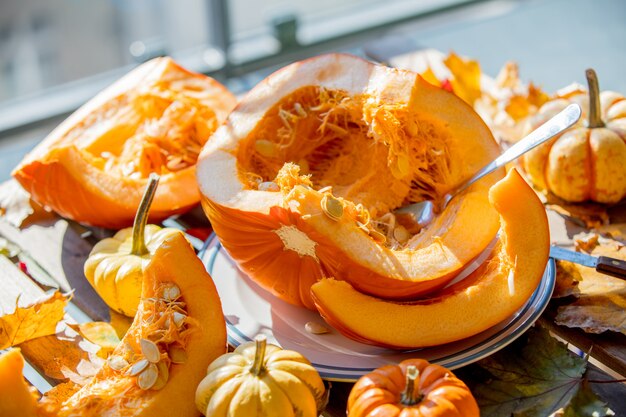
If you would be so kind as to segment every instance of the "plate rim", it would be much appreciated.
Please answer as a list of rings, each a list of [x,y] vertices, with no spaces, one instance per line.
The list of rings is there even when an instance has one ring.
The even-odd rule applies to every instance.
[[[556,265],[553,258],[548,258],[544,272],[537,287],[527,302],[511,316],[507,318],[509,322],[503,329],[473,345],[429,362],[440,365],[452,370],[468,365],[495,353],[507,346],[526,332],[537,320],[545,310],[551,298],[556,282]],[[312,363],[323,379],[338,382],[354,382],[367,373],[373,371],[376,367],[367,368],[347,367],[341,367],[316,363]],[[234,262],[219,240],[218,236],[212,232],[203,245],[198,254],[207,271],[212,274],[217,257],[221,253]],[[227,340],[230,346],[236,347],[243,343],[253,340],[242,332],[224,315],[227,329]],[[533,311],[527,317],[523,317],[532,307]],[[207,254],[211,248],[216,248],[208,257]],[[509,329],[514,325],[513,331]]]

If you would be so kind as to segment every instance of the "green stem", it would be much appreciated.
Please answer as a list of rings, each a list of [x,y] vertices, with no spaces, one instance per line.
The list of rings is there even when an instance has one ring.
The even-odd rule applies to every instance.
[[[402,394],[400,401],[402,405],[406,406],[410,406],[414,405],[418,403],[422,400],[423,396],[419,395],[415,396],[415,382],[419,375],[419,371],[413,364],[407,368],[406,379],[406,384],[405,389]]]
[[[588,128],[595,128],[604,127],[605,125],[601,117],[600,93],[597,75],[593,69],[586,69],[586,75],[589,92],[589,111]]]
[[[131,255],[142,256],[148,253],[148,250],[145,243],[145,227],[148,220],[150,207],[154,198],[160,177],[157,174],[153,173],[149,176],[148,184],[145,190],[139,206],[134,220],[132,238],[132,244]]]
[[[250,369],[250,371],[253,375],[258,376],[264,371],[264,363],[266,348],[267,341],[266,336],[262,335],[255,336],[255,343],[256,347],[254,361]]]

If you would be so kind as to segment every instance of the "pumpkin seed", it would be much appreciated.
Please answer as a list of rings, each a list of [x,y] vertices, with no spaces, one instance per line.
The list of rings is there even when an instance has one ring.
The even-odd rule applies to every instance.
[[[155,342],[147,339],[141,339],[140,342],[141,349],[143,354],[148,361],[152,363],[157,363],[160,359],[161,354],[158,347]]]
[[[385,243],[386,241],[386,236],[379,232],[375,230],[369,230],[369,234],[376,242],[381,243]]]
[[[168,351],[168,355],[172,363],[178,364],[182,364],[186,362],[187,358],[187,354],[184,348],[178,345],[174,345],[169,347]]]
[[[294,105],[294,109],[298,115],[298,116],[302,117],[306,117],[307,115],[306,111],[304,109],[300,103],[296,102]]]
[[[173,315],[173,320],[176,327],[181,327],[184,323],[186,316],[185,314],[182,314],[178,312],[174,312]]]
[[[278,150],[276,144],[268,140],[260,139],[255,142],[255,150],[260,154],[265,157],[270,158],[277,156]]]
[[[144,390],[147,390],[153,387],[156,382],[158,378],[158,369],[156,365],[152,363],[145,370],[139,374],[137,381],[139,387]]]
[[[329,332],[328,328],[316,322],[310,321],[305,324],[305,330],[310,333],[313,334],[324,334]]]
[[[259,184],[258,189],[260,191],[268,191],[275,192],[280,191],[280,187],[276,183],[269,181],[267,182],[263,182]]]
[[[366,225],[362,224],[361,222],[357,221],[356,223],[358,228],[367,234],[370,232]]]
[[[127,370],[126,374],[130,376],[134,376],[140,373],[146,369],[150,363],[147,359],[142,359],[131,365],[131,367]]]
[[[318,190],[318,192],[324,194],[322,193],[331,192],[332,194],[332,186],[326,186]]]
[[[173,301],[180,297],[181,293],[180,289],[176,284],[170,283],[169,285],[164,288],[162,292],[163,294],[163,299],[164,299],[169,302]]]
[[[330,195],[325,194],[321,201],[321,207],[324,213],[331,219],[335,221],[339,220],[343,214],[343,206],[340,200]]]
[[[409,240],[410,236],[410,234],[405,227],[404,227],[400,225],[393,230],[393,235],[395,240],[401,243],[404,243]]]
[[[168,380],[169,376],[169,367],[167,361],[161,361],[156,365],[158,370],[158,376],[156,381],[151,389],[155,390],[159,390],[163,388],[166,384]]]
[[[122,357],[117,355],[113,355],[108,358],[109,367],[110,366],[112,370],[119,371],[120,371],[130,365],[129,364],[128,361]]]

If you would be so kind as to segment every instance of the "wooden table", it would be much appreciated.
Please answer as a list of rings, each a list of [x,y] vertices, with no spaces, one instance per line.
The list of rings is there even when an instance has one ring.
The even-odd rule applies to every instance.
[[[30,274],[42,282],[58,286],[65,291],[74,290],[74,296],[65,316],[69,321],[109,320],[109,310],[83,277],[83,264],[95,242],[113,232],[101,229],[88,228],[52,215],[20,229],[12,226],[4,218],[0,218],[0,236],[17,245],[22,252],[21,259],[25,262]],[[591,372],[602,374],[598,379],[611,379],[604,371],[612,372],[612,377],[626,377],[626,336],[619,334],[590,335],[576,329],[569,329],[555,325],[553,320],[555,308],[551,306],[539,320],[557,336],[586,351],[592,346],[591,355],[605,371],[595,368]],[[52,336],[32,340],[21,345],[22,350],[28,362],[25,376],[42,391],[63,381],[63,376],[53,355],[59,340]],[[32,280],[20,269],[15,261],[0,255],[0,284],[3,289],[0,296],[4,298],[21,291],[23,300],[40,295],[43,291],[41,283],[34,285]],[[608,402],[617,415],[626,415],[626,383],[594,385],[594,389]],[[335,417],[345,416],[346,400],[352,385],[348,383],[333,383],[329,405],[323,415]],[[209,224],[200,209],[196,208],[185,216],[167,220],[167,225],[183,228],[210,228]],[[551,213],[550,217],[553,235],[561,233],[563,219]],[[193,244],[198,248],[203,242],[195,238]],[[44,361],[41,352],[51,352]],[[8,303],[12,300],[1,300]]]

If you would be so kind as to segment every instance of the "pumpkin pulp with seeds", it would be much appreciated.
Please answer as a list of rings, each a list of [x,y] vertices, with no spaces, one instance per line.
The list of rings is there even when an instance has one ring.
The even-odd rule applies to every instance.
[[[179,231],[163,241],[145,268],[141,301],[132,325],[94,378],[66,401],[58,412],[58,416],[184,416],[197,415],[194,402],[195,388],[204,376],[207,366],[216,358],[226,352],[226,332],[220,300],[211,278],[188,241]]]
[[[420,231],[413,223],[392,213],[397,208],[427,199],[436,200],[498,155],[498,147],[486,126],[470,107],[453,95],[428,84],[416,74],[375,65],[352,56],[332,54],[293,64],[275,73],[248,94],[202,150],[197,169],[203,206],[223,246],[247,273],[264,288],[294,304],[314,308],[308,289],[320,278],[330,276],[350,281],[357,289],[383,298],[406,299],[422,295],[441,287],[493,240],[499,226],[498,215],[488,202],[487,189],[501,174],[484,179],[451,203],[432,224]]]

